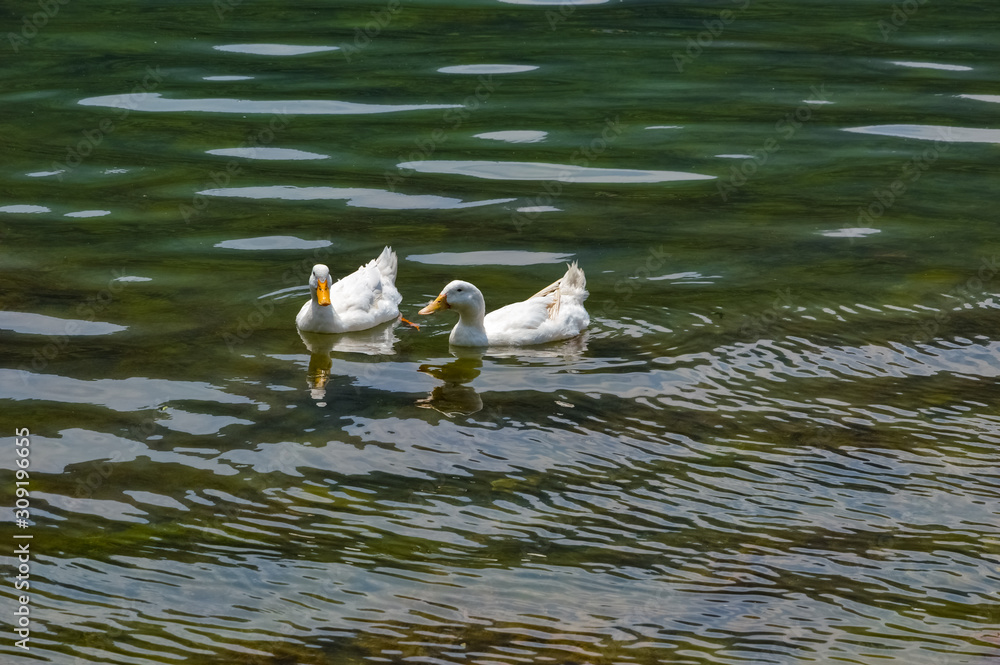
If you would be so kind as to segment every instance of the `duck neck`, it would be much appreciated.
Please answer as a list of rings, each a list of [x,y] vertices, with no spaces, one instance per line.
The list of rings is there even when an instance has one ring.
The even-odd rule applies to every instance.
[[[452,344],[467,346],[485,346],[489,344],[484,324],[485,312],[485,305],[481,301],[474,306],[456,309],[459,315],[459,321],[453,329],[449,339]]]
[[[312,301],[312,317],[314,321],[323,323],[324,327],[328,326],[335,328],[342,327],[342,322],[336,312],[332,305],[320,306],[314,297]]]

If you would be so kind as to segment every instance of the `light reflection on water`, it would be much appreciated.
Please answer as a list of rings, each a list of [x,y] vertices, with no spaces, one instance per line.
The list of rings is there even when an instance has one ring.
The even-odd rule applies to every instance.
[[[31,428],[32,652],[1,644],[3,657],[44,662],[296,662],[796,664],[818,662],[984,665],[997,658],[1000,629],[996,383],[1000,373],[996,320],[995,49],[980,38],[983,7],[937,9],[926,3],[886,37],[878,27],[893,9],[862,1],[847,16],[837,7],[735,5],[720,34],[700,35],[724,8],[679,4],[481,0],[470,5],[346,3],[335,11],[216,3],[145,8],[65,5],[6,65],[9,139],[0,173],[1,401],[16,426]],[[387,243],[398,251],[403,314],[409,318],[454,277],[475,281],[493,308],[524,298],[557,277],[562,263],[577,259],[587,273],[592,327],[578,339],[533,349],[450,350],[448,316],[342,336],[296,334],[293,323],[314,262],[342,276]],[[308,45],[287,36],[296,24],[324,37]]]
[[[166,98],[160,93],[141,92],[125,95],[109,95],[82,99],[78,103],[83,106],[104,107],[132,111],[173,113],[182,112],[196,112],[246,114],[276,114],[284,116],[312,115],[371,114],[456,108],[460,105],[380,104],[368,104],[330,100],[293,100],[271,101],[222,98],[178,99]]]
[[[262,186],[264,187],[211,189],[197,192],[201,195],[219,197],[234,197],[254,199],[307,200],[346,200],[348,206],[385,210],[389,209],[402,210],[425,209],[453,209],[492,205],[509,202],[513,199],[499,199],[464,201],[455,198],[432,195],[411,195],[377,189],[316,187],[276,186]]]
[[[562,164],[530,163],[526,162],[438,161],[402,162],[398,167],[403,170],[413,170],[424,173],[432,173],[465,175],[480,178],[502,180],[543,180],[572,183],[654,183],[670,181],[695,180],[714,180],[714,176],[685,172],[596,168]]]

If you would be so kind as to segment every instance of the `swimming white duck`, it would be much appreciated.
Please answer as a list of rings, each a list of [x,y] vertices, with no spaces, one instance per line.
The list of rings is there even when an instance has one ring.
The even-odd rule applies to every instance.
[[[527,346],[571,338],[583,333],[589,324],[589,315],[582,304],[588,295],[584,273],[574,261],[563,277],[525,301],[514,303],[486,314],[484,298],[480,290],[469,282],[457,280],[448,284],[438,297],[418,312],[426,316],[442,309],[454,309],[459,315],[459,321],[451,332],[449,339],[451,344],[459,346]]]
[[[322,333],[341,333],[365,330],[399,317],[398,305],[403,298],[394,284],[397,272],[397,256],[387,245],[379,257],[362,266],[352,273],[332,284],[329,268],[322,264],[314,265],[310,279],[310,298],[301,308],[296,318],[296,325],[300,331]]]

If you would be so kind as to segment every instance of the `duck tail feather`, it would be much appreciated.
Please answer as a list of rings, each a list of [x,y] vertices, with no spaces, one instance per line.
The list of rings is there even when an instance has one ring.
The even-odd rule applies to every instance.
[[[589,295],[586,289],[586,278],[583,270],[579,268],[577,260],[567,265],[567,271],[564,276],[560,281],[560,291],[565,295],[576,295],[585,298]]]
[[[376,260],[376,266],[385,279],[393,284],[396,278],[398,267],[398,259],[396,253],[387,245]]]

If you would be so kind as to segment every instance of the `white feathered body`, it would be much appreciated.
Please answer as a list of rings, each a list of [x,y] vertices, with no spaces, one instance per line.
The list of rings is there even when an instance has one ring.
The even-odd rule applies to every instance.
[[[451,344],[459,346],[528,346],[568,339],[581,334],[589,326],[590,317],[583,304],[588,295],[584,273],[574,261],[563,277],[525,301],[511,304],[484,315],[485,305],[481,292],[468,282],[451,282],[442,293],[447,306],[458,311],[460,319],[449,336]]]
[[[329,291],[330,306],[318,304],[314,282],[317,269],[323,269],[327,266],[316,266],[311,284],[311,297],[301,308],[296,318],[297,327],[304,332],[339,333],[365,330],[399,317],[399,307],[402,297],[395,285],[398,259],[395,253],[387,246],[378,258],[372,260],[330,286]]]

